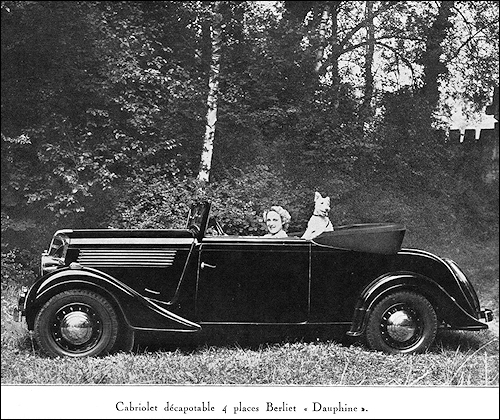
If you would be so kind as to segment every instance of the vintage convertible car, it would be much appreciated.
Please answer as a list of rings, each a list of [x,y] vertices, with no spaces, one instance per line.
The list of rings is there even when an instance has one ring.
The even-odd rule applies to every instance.
[[[49,250],[42,255],[41,276],[30,288],[21,291],[16,315],[19,321],[24,317],[40,348],[49,355],[78,357],[100,355],[119,350],[131,350],[137,333],[165,333],[171,343],[188,335],[208,335],[229,328],[286,331],[296,328],[302,331],[323,331],[342,326],[349,337],[364,337],[369,348],[390,353],[424,352],[434,340],[438,328],[473,330],[488,329],[487,322],[493,319],[491,310],[481,309],[474,287],[454,261],[421,250],[401,248],[406,227],[398,224],[365,224],[342,226],[308,241],[297,236],[282,239],[226,235],[216,220],[209,215],[211,204],[206,202],[194,205],[189,213],[185,229],[159,230],[59,230],[54,234]]]

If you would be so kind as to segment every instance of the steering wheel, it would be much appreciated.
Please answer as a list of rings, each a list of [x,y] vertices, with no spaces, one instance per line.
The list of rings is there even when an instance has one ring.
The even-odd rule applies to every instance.
[[[189,226],[188,229],[189,230],[193,233],[194,236],[197,236],[199,234],[200,230],[198,226],[194,224],[193,224]]]

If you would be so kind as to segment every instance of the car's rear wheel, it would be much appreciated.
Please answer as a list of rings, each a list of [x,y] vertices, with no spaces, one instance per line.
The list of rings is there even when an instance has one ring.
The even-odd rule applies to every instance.
[[[58,294],[49,299],[40,310],[35,318],[34,331],[35,340],[41,349],[50,356],[69,356],[73,357],[96,356],[108,353],[113,347],[116,341],[119,327],[117,315],[110,303],[103,296],[88,290],[69,290]]]
[[[403,291],[392,294],[382,299],[374,308],[369,316],[366,331],[366,339],[370,348],[390,353],[416,353],[425,351],[435,339],[438,323],[435,311],[430,302],[423,296],[414,292]]]

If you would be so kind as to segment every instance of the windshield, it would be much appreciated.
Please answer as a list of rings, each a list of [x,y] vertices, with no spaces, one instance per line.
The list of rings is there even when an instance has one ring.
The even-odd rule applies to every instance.
[[[64,258],[69,244],[69,240],[67,236],[63,234],[56,233],[53,238],[50,246],[48,254],[51,256],[59,258]]]
[[[196,236],[201,235],[201,237],[204,235],[207,223],[208,216],[210,208],[210,204],[207,202],[202,202],[204,203],[199,203],[192,206],[189,212],[186,225],[186,228],[194,232]]]

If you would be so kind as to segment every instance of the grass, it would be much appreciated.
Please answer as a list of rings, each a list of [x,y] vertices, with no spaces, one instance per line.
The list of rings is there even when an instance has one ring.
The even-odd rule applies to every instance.
[[[450,344],[458,338],[441,337],[427,353],[416,355],[389,355],[378,352],[371,352],[360,346],[344,346],[331,341],[312,343],[297,342],[267,345],[256,348],[243,348],[238,346],[222,347],[205,346],[188,351],[183,350],[128,353],[121,353],[100,358],[65,359],[52,359],[41,357],[35,351],[27,350],[2,352],[2,384],[9,384],[178,384],[200,385],[230,384],[291,385],[330,385],[349,386],[353,385],[388,386],[498,386],[498,340],[485,335],[480,337],[459,337],[466,344],[454,346]],[[475,349],[468,341],[475,343]]]

